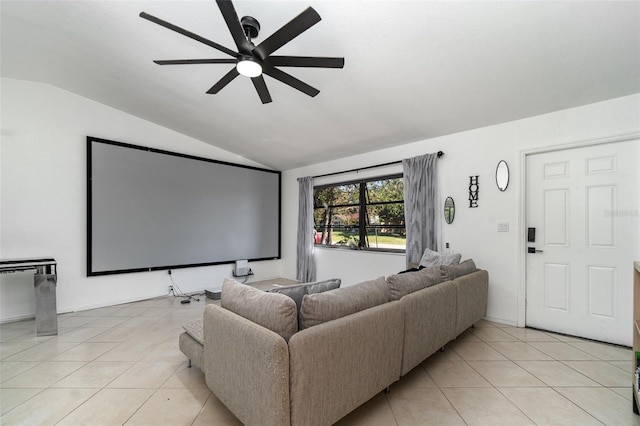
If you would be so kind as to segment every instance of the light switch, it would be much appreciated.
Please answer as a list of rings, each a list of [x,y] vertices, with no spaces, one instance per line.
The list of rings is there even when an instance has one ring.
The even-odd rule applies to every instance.
[[[499,222],[497,225],[497,231],[500,232],[509,232],[509,223],[507,222]]]

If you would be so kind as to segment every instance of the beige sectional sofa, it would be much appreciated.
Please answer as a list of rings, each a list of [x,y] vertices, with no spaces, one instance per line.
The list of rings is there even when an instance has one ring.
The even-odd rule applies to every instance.
[[[416,272],[395,275],[320,293],[304,295],[300,307],[284,294],[268,293],[232,282],[224,282],[221,306],[211,304],[206,307],[203,320],[203,350],[197,361],[204,370],[207,385],[222,402],[246,425],[329,425],[335,422],[392,384],[443,346],[486,315],[488,287],[488,273],[477,269],[471,260],[454,266],[426,268]],[[192,337],[183,334],[180,338],[181,348],[194,344]]]

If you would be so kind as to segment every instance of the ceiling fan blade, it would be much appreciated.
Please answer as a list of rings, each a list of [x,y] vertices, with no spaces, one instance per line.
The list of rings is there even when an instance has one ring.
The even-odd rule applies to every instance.
[[[331,68],[344,68],[344,58],[330,57],[314,57],[292,56],[269,56],[263,63],[273,66],[298,67],[308,67]]]
[[[263,60],[272,53],[320,21],[321,19],[319,15],[313,8],[309,7],[282,27],[253,49],[253,53]]]
[[[181,59],[179,60],[154,60],[153,62],[159,65],[173,65],[196,64],[234,64],[238,61],[235,59]]]
[[[263,77],[261,74],[259,77],[251,78],[254,86],[263,104],[272,102],[272,100]]]
[[[226,74],[213,86],[205,93],[209,94],[216,94],[238,76],[239,74],[235,66]]]
[[[251,54],[251,46],[246,37],[233,4],[230,0],[216,0],[216,1],[231,34],[240,53]]]
[[[219,44],[198,35],[175,25],[154,16],[148,14],[142,11],[139,16],[142,18],[159,25],[178,33],[216,49],[231,56],[236,57],[237,53]]]
[[[263,68],[263,73],[268,75],[298,90],[314,98],[319,92],[317,89],[280,70],[276,68],[271,67]]]

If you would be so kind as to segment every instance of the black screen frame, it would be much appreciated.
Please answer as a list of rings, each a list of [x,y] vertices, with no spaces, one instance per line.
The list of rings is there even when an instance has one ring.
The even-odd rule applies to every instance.
[[[102,271],[94,271],[92,264],[92,239],[93,219],[92,202],[93,198],[92,177],[92,143],[99,143],[160,154],[184,158],[192,160],[218,164],[276,174],[278,178],[278,234],[277,257],[271,257],[251,258],[247,261],[261,261],[281,259],[282,221],[282,175],[281,171],[245,165],[185,154],[127,143],[90,136],[86,136],[87,158],[86,193],[86,217],[87,221],[86,234],[87,251],[86,264],[87,276],[97,276],[176,269],[218,265],[233,264],[236,260],[217,261],[198,263],[165,265]]]

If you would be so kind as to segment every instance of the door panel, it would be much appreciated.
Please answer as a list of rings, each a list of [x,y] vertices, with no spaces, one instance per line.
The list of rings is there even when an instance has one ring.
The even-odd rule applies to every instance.
[[[528,243],[526,290],[526,324],[533,327],[620,344],[631,345],[632,303],[632,261],[640,259],[640,199],[639,195],[640,181],[640,141],[634,140],[526,156],[526,226],[536,228],[537,241]]]

